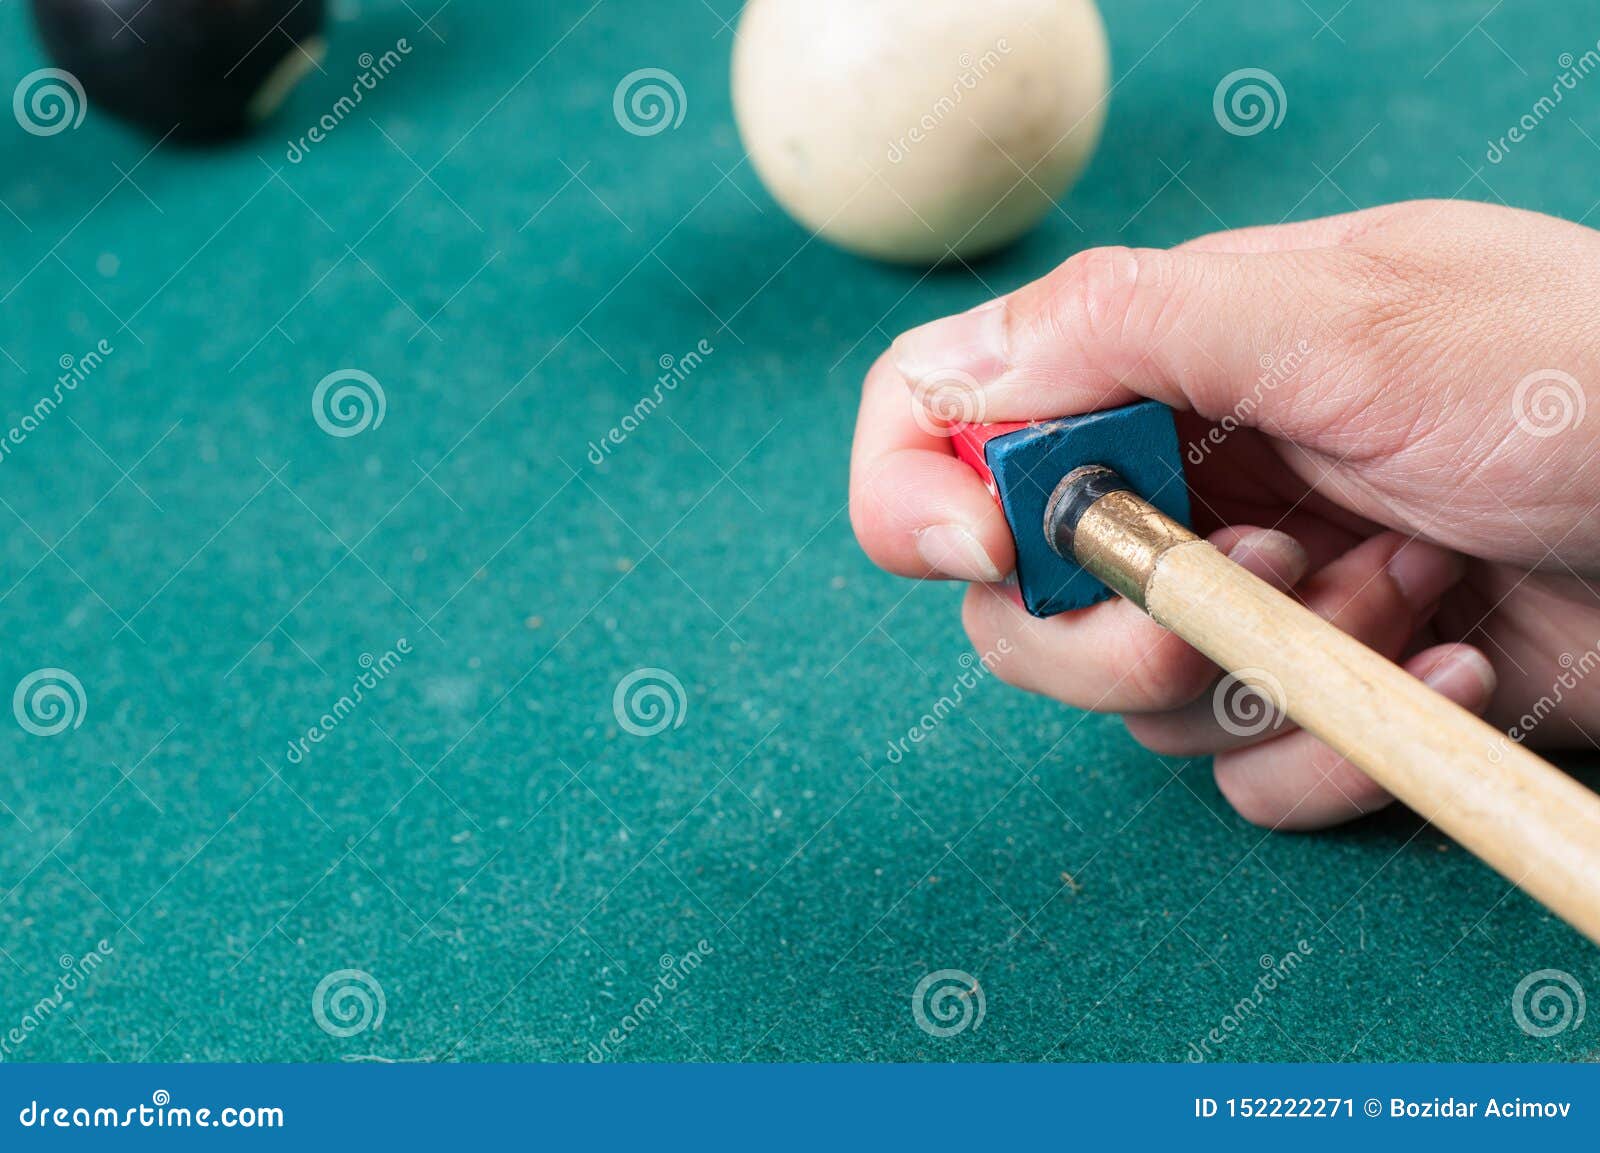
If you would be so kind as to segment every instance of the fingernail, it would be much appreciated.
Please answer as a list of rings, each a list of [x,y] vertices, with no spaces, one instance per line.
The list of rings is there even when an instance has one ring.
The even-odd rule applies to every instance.
[[[1493,696],[1497,683],[1497,675],[1488,660],[1476,649],[1462,648],[1448,655],[1422,679],[1426,685],[1469,709],[1476,710],[1486,706]]]
[[[973,533],[958,524],[934,525],[922,530],[916,536],[917,552],[926,565],[935,571],[960,578],[991,583],[998,582],[1003,578],[1003,574]]]
[[[964,374],[980,387],[1002,374],[1008,368],[1003,300],[994,300],[969,311],[935,321],[910,330],[897,338],[891,346],[891,356],[897,368],[913,384],[936,374]]]
[[[1435,602],[1449,589],[1461,580],[1465,571],[1465,560],[1459,554],[1422,540],[1414,539],[1405,543],[1387,562],[1386,571],[1413,612],[1420,612]]]
[[[1228,558],[1255,575],[1272,581],[1285,588],[1292,588],[1305,574],[1309,566],[1309,559],[1303,547],[1288,534],[1272,530],[1262,530],[1242,536],[1228,553]]]

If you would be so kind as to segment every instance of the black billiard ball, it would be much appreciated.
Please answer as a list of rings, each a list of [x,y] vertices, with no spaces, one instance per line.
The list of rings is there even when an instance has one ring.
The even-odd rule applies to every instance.
[[[33,15],[46,49],[55,64],[74,75],[82,85],[91,106],[153,132],[193,140],[217,139],[243,132],[269,115],[322,54],[326,0],[32,0]]]

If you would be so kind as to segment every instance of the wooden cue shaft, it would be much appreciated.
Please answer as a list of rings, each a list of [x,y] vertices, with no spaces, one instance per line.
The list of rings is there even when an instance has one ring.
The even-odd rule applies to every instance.
[[[1132,493],[1107,469],[1091,466],[1064,479],[1046,514],[1045,529],[1053,545],[1262,696],[1591,940],[1600,945],[1600,796],[1252,574]]]

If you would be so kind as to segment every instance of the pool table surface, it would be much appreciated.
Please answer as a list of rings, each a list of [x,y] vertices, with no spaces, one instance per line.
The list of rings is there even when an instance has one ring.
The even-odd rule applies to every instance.
[[[327,60],[257,137],[220,150],[157,146],[90,108],[81,126],[45,137],[0,125],[0,425],[17,433],[0,462],[0,692],[51,668],[81,685],[74,726],[51,736],[0,723],[0,1030],[7,1060],[583,1061],[604,1037],[613,1060],[1153,1060],[1229,1060],[1594,1060],[1600,1021],[1536,1038],[1513,1020],[1511,993],[1530,971],[1553,968],[1600,990],[1595,949],[1445,838],[1400,811],[1321,835],[1267,835],[1230,812],[1202,760],[1165,759],[1138,748],[1115,718],[1082,714],[974,674],[953,584],[904,582],[875,571],[852,540],[845,475],[859,379],[897,331],[1029,281],[1086,245],[1168,245],[1204,232],[1431,195],[1495,201],[1592,221],[1600,169],[1600,81],[1586,81],[1496,164],[1486,153],[1597,35],[1572,9],[1533,2],[1179,0],[1105,4],[1116,82],[1103,143],[1081,182],[1037,230],[999,256],[929,272],[863,262],[806,235],[761,189],[732,126],[727,79],[735,0],[448,4],[355,0],[337,6]],[[1220,77],[1243,66],[1270,70],[1287,94],[1282,126],[1249,137],[1222,131],[1211,104]],[[985,998],[982,1023],[947,1038],[918,1027],[911,994],[925,975],[949,968],[973,975]],[[649,136],[623,130],[612,103],[624,74],[665,68],[684,89],[682,123]],[[357,435],[329,436],[311,403],[318,382],[347,369],[378,382],[384,415]],[[383,1015],[347,1037],[312,1011],[318,984],[345,969],[366,974]],[[665,671],[671,722],[661,732],[613,708],[618,685],[639,669]],[[0,77],[7,87],[43,65],[21,0],[0,7]],[[319,140],[291,148],[347,94],[364,64],[405,39],[409,51]],[[35,1005],[104,941],[102,963],[41,1020]],[[43,418],[21,425],[69,364],[84,375]],[[902,754],[890,751],[947,696],[962,702]],[[698,950],[700,964],[664,991],[659,980]]]

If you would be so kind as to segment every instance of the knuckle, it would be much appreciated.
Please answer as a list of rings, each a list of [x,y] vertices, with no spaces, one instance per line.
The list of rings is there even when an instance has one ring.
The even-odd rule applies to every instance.
[[[1129,339],[1136,334],[1141,341],[1158,335],[1172,294],[1174,256],[1162,250],[1114,246],[1089,249],[1074,255],[1040,283],[1038,295],[1021,300],[1022,325],[1033,330],[1026,335],[1053,343],[1068,342],[1091,353],[1086,359],[1112,373],[1127,367]]]
[[[867,509],[868,499],[861,486],[854,486],[849,496],[849,518],[853,532],[858,544],[868,557],[876,563],[879,559],[875,554],[876,540],[872,515]]]
[[[890,569],[896,531],[894,526],[904,515],[900,510],[905,500],[897,494],[892,483],[892,470],[880,463],[875,472],[857,476],[850,486],[848,505],[849,520],[858,544],[870,559],[881,568]]]
[[[850,484],[848,498],[848,512],[850,524],[859,545],[871,556],[877,542],[878,526],[882,518],[880,510],[881,500],[876,491],[876,478],[870,474],[858,473]]]

